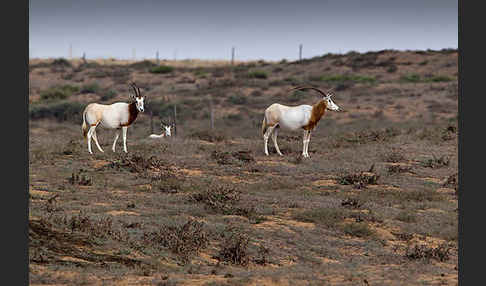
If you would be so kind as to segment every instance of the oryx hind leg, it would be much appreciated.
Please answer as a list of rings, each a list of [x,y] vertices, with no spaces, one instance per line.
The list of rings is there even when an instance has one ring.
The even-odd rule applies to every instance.
[[[278,128],[275,128],[273,131],[272,136],[271,134],[273,142],[277,152],[280,156],[284,156],[283,155],[280,150],[277,143]]]
[[[91,146],[91,140],[96,127],[97,126],[91,126],[89,130],[88,131],[87,136],[88,150],[90,154],[93,154]]]
[[[112,151],[115,152],[116,143],[119,137],[119,131],[117,130],[114,132],[116,133],[115,136],[114,143],[113,141]]]
[[[268,140],[271,134],[275,127],[276,126],[269,126],[265,132],[264,136],[264,151],[267,156],[269,155],[268,148]]]
[[[97,134],[95,129],[92,135],[93,138],[97,147],[100,150],[98,151],[104,152],[100,146],[98,141],[97,138]]]

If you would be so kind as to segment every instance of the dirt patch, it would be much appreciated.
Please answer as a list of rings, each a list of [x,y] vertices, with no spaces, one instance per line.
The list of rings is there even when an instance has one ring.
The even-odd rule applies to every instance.
[[[371,226],[371,228],[375,233],[376,236],[380,239],[387,241],[395,241],[396,239],[395,235],[393,235],[391,231],[387,229],[377,226]]]
[[[449,188],[438,188],[436,191],[440,193],[452,195],[453,195],[457,192],[453,189]]]
[[[315,224],[314,223],[304,222],[288,219],[274,217],[270,218],[270,216],[267,220],[259,224],[255,225],[256,228],[260,228],[270,230],[284,230],[288,232],[294,233],[296,232],[289,227],[298,228],[311,229],[315,228]]]
[[[130,215],[139,216],[140,214],[135,212],[129,211],[108,211],[110,212],[106,212],[106,214],[114,216],[126,215]]]
[[[103,160],[93,160],[92,162],[92,166],[94,169],[98,169],[108,165],[112,162],[104,160]]]
[[[178,170],[182,172],[187,176],[194,176],[198,177],[203,175],[204,174],[203,171],[199,170],[191,169],[186,169],[182,168],[184,169],[180,169]]]
[[[325,179],[323,180],[318,180],[313,182],[312,185],[319,187],[330,186],[336,186],[338,185],[336,181],[337,180],[331,179]]]
[[[47,191],[41,190],[30,189],[29,192],[32,195],[44,197],[51,196],[52,194],[52,193]]]
[[[439,178],[427,177],[422,178],[423,181],[432,183],[441,184],[442,180]]]

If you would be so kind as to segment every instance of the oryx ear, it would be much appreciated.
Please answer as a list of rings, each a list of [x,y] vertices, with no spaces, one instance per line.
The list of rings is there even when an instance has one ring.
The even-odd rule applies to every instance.
[[[331,98],[333,96],[333,92],[331,92],[335,89],[333,88],[331,88],[325,92],[326,96],[326,97]]]

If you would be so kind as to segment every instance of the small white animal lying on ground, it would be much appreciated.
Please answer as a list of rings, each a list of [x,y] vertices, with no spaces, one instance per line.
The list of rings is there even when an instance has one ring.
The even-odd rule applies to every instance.
[[[160,134],[160,135],[156,134],[152,134],[148,137],[155,139],[165,137],[170,137],[171,135],[171,128],[172,126],[161,123],[161,128],[162,126],[165,130],[166,131]]]

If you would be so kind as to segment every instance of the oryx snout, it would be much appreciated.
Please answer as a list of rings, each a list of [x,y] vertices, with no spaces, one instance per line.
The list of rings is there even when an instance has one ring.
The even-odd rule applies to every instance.
[[[330,96],[328,96],[326,97],[327,103],[327,109],[334,111],[339,111],[340,109],[340,107],[333,102]]]

